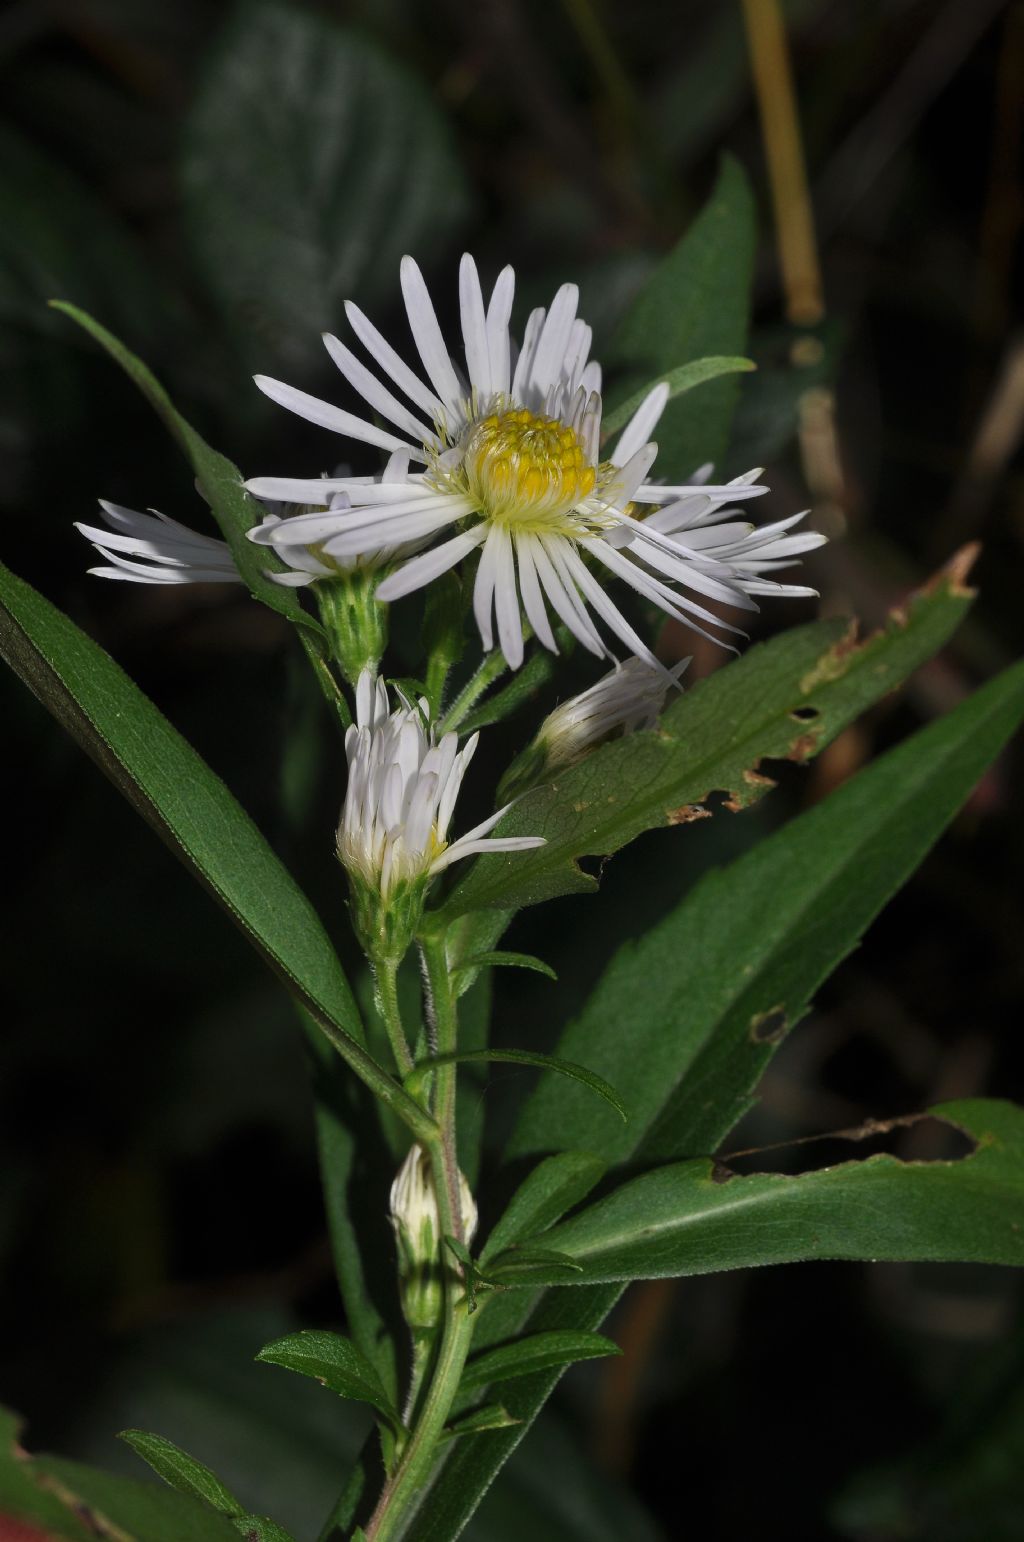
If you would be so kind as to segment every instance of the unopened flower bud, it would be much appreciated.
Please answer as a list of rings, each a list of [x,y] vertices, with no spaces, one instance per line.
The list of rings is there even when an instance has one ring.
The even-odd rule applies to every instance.
[[[542,723],[533,741],[513,765],[498,791],[501,798],[517,795],[582,761],[598,745],[613,737],[655,727],[669,689],[678,682],[691,660],[686,658],[669,670],[657,669],[637,657],[620,664],[585,691],[557,706]]]
[[[440,1320],[443,1307],[443,1239],[429,1156],[422,1145],[414,1143],[393,1182],[390,1195],[390,1216],[398,1247],[398,1269],[404,1316],[412,1329],[433,1329]],[[477,1209],[466,1178],[460,1172],[460,1200],[464,1241],[470,1241],[477,1227]]]

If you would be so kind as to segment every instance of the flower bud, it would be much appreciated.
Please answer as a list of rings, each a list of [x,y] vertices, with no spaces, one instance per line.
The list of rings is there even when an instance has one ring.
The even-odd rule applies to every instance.
[[[406,1320],[414,1330],[433,1329],[440,1320],[443,1307],[443,1281],[444,1275],[443,1240],[429,1156],[422,1145],[414,1143],[393,1182],[390,1195],[390,1217],[398,1247],[398,1268],[403,1310]],[[460,1172],[460,1199],[464,1239],[468,1243],[476,1231],[477,1209],[465,1177]]]
[[[632,658],[612,670],[584,692],[558,705],[544,720],[535,737],[506,774],[499,789],[499,797],[521,796],[525,792],[585,759],[591,751],[611,738],[655,727],[669,688],[678,684],[691,659],[684,659],[670,670],[655,668],[639,658]]]

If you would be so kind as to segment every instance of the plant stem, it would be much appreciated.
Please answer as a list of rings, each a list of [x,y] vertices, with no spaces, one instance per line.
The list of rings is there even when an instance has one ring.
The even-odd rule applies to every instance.
[[[483,693],[507,668],[507,663],[499,648],[488,653],[452,704],[438,726],[438,735],[456,729]]]
[[[389,959],[375,965],[378,1010],[385,1025],[395,1062],[401,1076],[406,1077],[413,1068],[414,1064],[402,1022],[397,989],[398,963]]]
[[[429,1154],[440,1223],[439,1256],[445,1279],[444,1315],[437,1359],[415,1423],[397,1467],[385,1487],[373,1515],[364,1531],[368,1542],[397,1542],[418,1505],[435,1462],[436,1449],[457,1391],[475,1323],[469,1313],[462,1281],[443,1240],[446,1235],[464,1240],[455,1122],[456,1065],[451,1061],[435,1068],[434,1115],[440,1134],[425,1143]],[[444,938],[426,938],[420,943],[431,1000],[438,1053],[454,1054],[457,1038],[457,1019]]]

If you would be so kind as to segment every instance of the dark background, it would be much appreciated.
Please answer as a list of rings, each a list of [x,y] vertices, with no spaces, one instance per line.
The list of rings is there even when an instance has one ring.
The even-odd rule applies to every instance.
[[[256,367],[337,395],[317,337],[352,293],[393,336],[404,209],[348,173],[305,224],[292,205],[319,176],[316,135],[354,83],[326,73],[311,97],[306,172],[274,125],[274,89],[241,109],[219,82],[249,70],[265,14],[194,0],[9,4],[0,23],[0,510],[3,557],[110,649],[227,780],[343,935],[342,889],[329,844],[342,786],[339,752],[283,623],[232,588],[151,589],[88,579],[89,551],[71,527],[103,496],[203,525],[205,513],[173,448],[133,389],[43,302],[54,294],[80,302],[141,352],[206,436],[248,471],[297,469],[325,454],[320,434],[267,407],[248,381]],[[228,923],[12,677],[0,678],[4,800],[0,1074],[0,1395],[29,1418],[30,1442],[136,1471],[112,1432],[131,1423],[167,1433],[303,1536],[315,1535],[364,1423],[311,1385],[250,1362],[261,1342],[293,1322],[336,1322],[301,1046],[288,1003]],[[727,859],[1020,653],[1024,485],[1015,452],[1024,415],[1024,349],[1018,312],[1024,6],[956,0],[801,0],[786,7],[829,307],[816,382],[835,391],[838,452],[812,486],[817,517],[841,539],[807,564],[827,612],[855,609],[869,625],[967,539],[983,540],[976,611],[941,659],[752,811],[644,838],[609,865],[600,897],[527,915],[515,936],[559,967],[561,987],[508,981],[497,1032],[548,1044],[619,939],[640,933],[707,865]],[[633,1288],[611,1326],[626,1358],[576,1371],[473,1523],[474,1539],[779,1538],[1016,1539],[1024,1496],[1024,1345],[1015,1280],[995,1270],[820,1265]],[[706,0],[339,4],[275,10],[284,31],[316,11],[396,63],[383,121],[356,129],[355,161],[404,113],[440,107],[450,129],[417,238],[448,316],[462,242],[490,275],[511,260],[527,297],[578,277],[600,338],[709,193],[721,149],[734,151],[752,177],[762,215],[751,354],[729,470],[765,462],[778,515],[811,501],[798,438],[798,399],[740,5]],[[968,1094],[1021,1095],[1022,817],[1007,756],[781,1052],[737,1147],[822,1131]],[[530,1078],[495,1070],[485,1096],[496,1134]],[[336,254],[364,216],[374,235],[347,268]],[[757,635],[808,615],[805,602],[764,614]],[[237,211],[255,209],[239,252]],[[217,214],[219,178],[236,201]]]

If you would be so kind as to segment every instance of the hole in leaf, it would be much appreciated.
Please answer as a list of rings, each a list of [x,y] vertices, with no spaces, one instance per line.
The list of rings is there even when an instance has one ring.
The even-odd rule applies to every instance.
[[[810,722],[816,720],[820,715],[819,710],[811,706],[804,706],[793,709],[790,713],[790,717],[798,721],[805,722]]]
[[[724,1154],[715,1164],[714,1180],[725,1181],[726,1171],[735,1176],[747,1176],[757,1173],[773,1173],[794,1176],[885,1153],[905,1162],[957,1161],[969,1156],[976,1150],[976,1143],[954,1124],[931,1115],[919,1114],[884,1120],[869,1119],[857,1127],[805,1137],[769,1146]]]
[[[785,1007],[781,1004],[756,1015],[751,1019],[749,1033],[752,1042],[762,1044],[773,1044],[778,1042],[786,1035],[789,1025]]]

